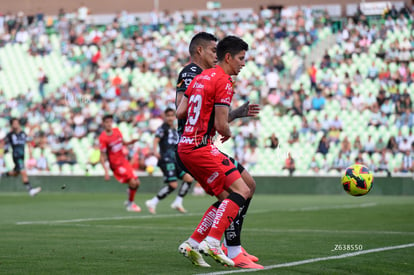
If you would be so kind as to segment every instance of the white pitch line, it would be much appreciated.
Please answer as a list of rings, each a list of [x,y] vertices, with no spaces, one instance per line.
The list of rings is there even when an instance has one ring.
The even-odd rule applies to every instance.
[[[349,253],[338,255],[325,257],[315,258],[304,260],[273,265],[265,266],[263,270],[270,270],[279,268],[296,266],[301,265],[323,261],[333,260],[347,258],[366,254],[386,251],[407,248],[414,247],[414,243],[409,243],[401,245],[385,247],[360,251]],[[261,270],[255,269],[239,269],[237,270],[225,271],[206,273],[198,273],[198,275],[215,275],[230,274],[237,273],[256,272]]]
[[[85,218],[62,220],[36,221],[24,221],[16,222],[16,225],[24,225],[47,224],[52,224],[73,223],[80,222],[99,221],[122,220],[136,219],[159,218],[184,217],[187,216],[200,216],[204,213],[191,213],[187,214],[169,214],[153,215],[131,216],[118,216],[112,217],[90,218]],[[274,209],[262,210],[254,210],[248,212],[251,214],[265,213],[272,212],[285,212],[308,211],[314,211],[334,209],[340,209],[359,208],[372,207],[378,205],[375,203],[362,203],[364,204],[347,205],[315,206],[298,208],[294,208],[283,210]]]
[[[76,219],[60,220],[38,221],[26,221],[16,222],[16,225],[23,225],[46,224],[52,224],[73,223],[82,222],[99,221],[122,220],[137,219],[160,218],[182,217],[191,216],[199,216],[203,214],[201,213],[192,213],[188,214],[169,214],[153,215],[131,216],[118,216],[112,217],[90,218],[82,218]]]

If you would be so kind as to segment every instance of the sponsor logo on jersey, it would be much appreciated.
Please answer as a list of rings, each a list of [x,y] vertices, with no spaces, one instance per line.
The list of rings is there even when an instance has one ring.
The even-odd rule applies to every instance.
[[[118,168],[118,170],[119,174],[123,174],[127,171],[126,170],[125,168],[121,166],[121,167]]]
[[[216,156],[220,154],[220,152],[217,147],[216,147],[213,145],[211,145],[211,149],[210,153],[214,156]]]
[[[207,75],[203,75],[198,78],[206,80],[211,80],[211,77]]]
[[[190,138],[188,137],[182,136],[179,142],[180,143],[189,144],[193,144],[194,142],[194,138]]]
[[[231,100],[230,97],[226,97],[228,98],[221,99],[221,103],[230,104],[231,104]]]
[[[212,173],[212,175],[207,179],[207,183],[210,184],[216,180],[219,175],[219,173],[217,172],[216,172]]]
[[[197,71],[197,67],[196,66],[192,66],[190,69],[191,71],[196,72]]]
[[[204,87],[204,85],[200,83],[196,82],[195,82],[193,86],[194,89],[203,89]]]

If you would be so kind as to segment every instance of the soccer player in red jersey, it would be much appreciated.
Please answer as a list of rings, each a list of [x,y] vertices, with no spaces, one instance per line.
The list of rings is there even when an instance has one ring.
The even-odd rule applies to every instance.
[[[239,254],[226,256],[220,246],[220,241],[224,232],[233,222],[238,215],[240,210],[248,206],[253,193],[230,158],[218,150],[212,141],[217,131],[222,137],[221,141],[224,142],[232,136],[229,125],[229,109],[233,95],[233,83],[231,75],[237,75],[245,64],[245,56],[248,46],[242,39],[234,36],[228,36],[218,43],[217,50],[218,65],[214,68],[203,71],[200,75],[196,76],[189,86],[177,111],[177,118],[187,118],[183,134],[178,145],[178,153],[182,162],[191,174],[197,179],[208,194],[216,196],[222,203],[210,206],[196,230],[206,237],[199,245],[199,251],[212,257],[223,265],[262,269],[264,267],[255,263],[239,247]],[[189,253],[197,254],[192,249]],[[198,257],[191,254],[189,258]]]
[[[140,212],[141,208],[135,204],[134,199],[137,190],[140,184],[138,177],[135,174],[130,164],[126,158],[122,150],[124,145],[129,145],[134,143],[138,140],[135,139],[129,142],[124,142],[122,134],[118,128],[112,128],[113,119],[113,115],[105,115],[103,118],[103,125],[104,129],[99,138],[101,157],[100,161],[105,171],[105,180],[109,180],[109,176],[108,169],[105,164],[106,158],[108,159],[110,168],[116,178],[120,183],[129,184],[128,193],[128,200],[126,203],[126,210],[130,212]]]

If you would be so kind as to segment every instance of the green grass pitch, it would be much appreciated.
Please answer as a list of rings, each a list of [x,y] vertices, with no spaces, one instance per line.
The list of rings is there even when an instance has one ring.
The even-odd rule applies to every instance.
[[[189,236],[201,217],[202,212],[214,201],[212,197],[186,197],[185,204],[190,213],[183,215],[169,208],[175,194],[159,203],[156,216],[150,216],[143,203],[153,194],[137,194],[136,202],[144,209],[141,213],[127,213],[123,206],[124,194],[112,193],[42,193],[34,199],[23,193],[0,193],[0,274],[193,274],[236,270],[240,269],[222,267],[209,258],[205,259],[213,266],[209,269],[196,267],[176,251],[179,244]],[[414,274],[414,246],[347,257],[342,259],[330,259],[280,268],[280,264],[357,252],[355,246],[367,250],[414,243],[414,197],[373,196],[353,197],[345,194],[320,196],[312,195],[255,195],[245,221],[242,238],[243,246],[251,253],[261,258],[259,263],[272,268],[258,273],[265,274]]]

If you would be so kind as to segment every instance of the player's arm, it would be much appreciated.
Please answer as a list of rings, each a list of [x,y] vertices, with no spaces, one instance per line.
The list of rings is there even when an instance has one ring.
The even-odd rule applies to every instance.
[[[230,138],[231,136],[231,132],[228,121],[229,111],[229,107],[225,105],[217,105],[216,103],[215,108],[215,117],[214,126],[218,133],[223,136],[222,141],[223,142]]]
[[[181,102],[184,97],[184,92],[186,91],[183,91],[179,90],[181,91],[176,91],[176,108],[178,108],[178,107],[181,103]]]
[[[139,139],[131,139],[133,140],[126,142],[127,141],[123,140],[123,145],[128,146],[133,144],[139,141]]]
[[[181,102],[180,103],[177,109],[176,113],[176,117],[179,119],[186,119],[187,115],[188,99],[186,96],[182,96]]]
[[[9,139],[9,134],[7,134],[4,140],[4,153],[8,153],[9,149],[11,145],[10,138]]]
[[[159,143],[161,139],[160,137],[155,137],[153,143],[153,151],[155,156],[159,159],[160,159],[159,148]]]
[[[106,165],[106,157],[107,147],[105,142],[100,137],[99,141],[100,149],[100,162],[101,164],[104,169],[105,177],[104,175],[105,180],[109,180],[110,178],[108,169]]]
[[[230,111],[228,119],[228,122],[232,122],[233,120],[237,118],[248,117],[255,117],[259,114],[260,110],[260,106],[257,104],[250,104],[249,101],[239,107],[234,110]]]
[[[109,172],[109,171],[106,165],[106,159],[105,152],[102,152],[101,150],[100,158],[100,162],[104,169],[105,176],[105,180],[109,180],[110,179]]]

